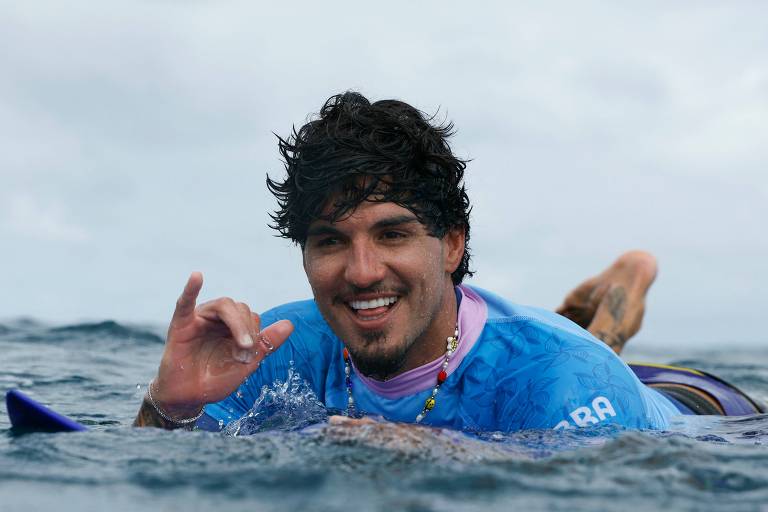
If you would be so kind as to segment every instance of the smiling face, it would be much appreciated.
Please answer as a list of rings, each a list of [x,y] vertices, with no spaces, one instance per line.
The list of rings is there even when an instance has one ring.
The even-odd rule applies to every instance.
[[[441,239],[431,236],[426,228],[411,211],[393,203],[380,203],[364,201],[348,216],[334,223],[318,220],[310,225],[303,255],[304,267],[317,304],[324,317],[336,334],[347,346],[358,369],[367,375],[381,379],[389,378],[435,359],[445,352],[445,338],[452,334],[456,325],[457,311],[451,275],[460,262],[464,249],[464,234],[462,229],[451,230]]]

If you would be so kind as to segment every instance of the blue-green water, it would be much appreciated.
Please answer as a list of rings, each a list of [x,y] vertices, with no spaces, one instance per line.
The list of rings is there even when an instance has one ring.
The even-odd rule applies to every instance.
[[[121,326],[112,322],[56,328],[21,319],[0,325],[0,390],[16,388],[93,428],[87,433],[19,435],[11,432],[4,408],[0,405],[0,510],[212,510],[375,510],[444,511],[483,510],[768,510],[768,415],[745,418],[690,418],[677,422],[671,432],[658,433],[594,430],[575,432],[524,432],[510,435],[488,434],[479,439],[455,432],[381,424],[353,427],[326,423],[326,413],[303,391],[299,377],[275,386],[264,398],[252,436],[135,429],[130,426],[148,381],[153,376],[163,347],[159,329]],[[726,378],[764,402],[768,396],[768,352],[762,347],[685,352],[633,349],[632,360],[677,363],[701,368]]]

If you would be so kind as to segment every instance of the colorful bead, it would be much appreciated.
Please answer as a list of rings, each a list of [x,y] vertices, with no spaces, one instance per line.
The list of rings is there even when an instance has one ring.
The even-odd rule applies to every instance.
[[[449,364],[449,360],[458,347],[458,325],[453,336],[446,339],[447,344],[445,357],[440,370],[437,376],[437,385],[433,388],[431,396],[426,399],[423,409],[415,418],[415,422],[419,423],[425,418],[426,414],[434,408],[436,404],[435,398],[438,393],[440,386],[444,383],[447,378],[447,371]],[[347,415],[351,416],[355,408],[355,403],[352,392],[351,367],[350,355],[348,350],[345,346],[342,351],[345,364],[345,381],[348,397],[348,408]]]

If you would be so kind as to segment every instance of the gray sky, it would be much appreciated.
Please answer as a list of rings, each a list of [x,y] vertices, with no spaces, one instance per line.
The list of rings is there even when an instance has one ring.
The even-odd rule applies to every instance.
[[[58,322],[99,319],[165,323],[189,271],[200,270],[206,275],[205,299],[228,294],[259,309],[310,296],[296,249],[264,227],[274,203],[263,186],[266,173],[282,173],[273,132],[286,135],[334,93],[354,88],[374,99],[396,97],[456,122],[455,150],[471,160],[466,179],[473,202],[474,283],[520,302],[554,308],[569,289],[611,262],[623,249],[644,248],[656,253],[661,267],[640,340],[664,344],[768,343],[760,325],[768,310],[768,172],[768,54],[767,5],[763,2],[642,2],[626,8],[604,2],[492,3],[400,2],[376,10],[358,2],[203,2],[67,2],[0,2],[0,318],[27,316]]]

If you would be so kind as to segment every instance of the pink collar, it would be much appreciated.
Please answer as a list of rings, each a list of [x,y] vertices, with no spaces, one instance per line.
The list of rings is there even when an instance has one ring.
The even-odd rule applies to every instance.
[[[456,352],[450,361],[447,371],[448,377],[453,373],[473,347],[479,337],[487,319],[487,306],[484,300],[469,287],[460,284],[457,288],[462,297],[458,313],[459,344]],[[442,354],[438,359],[419,367],[415,368],[386,381],[379,381],[362,375],[352,363],[356,376],[372,391],[383,398],[394,399],[413,394],[432,388],[436,383],[436,377],[445,358]]]

